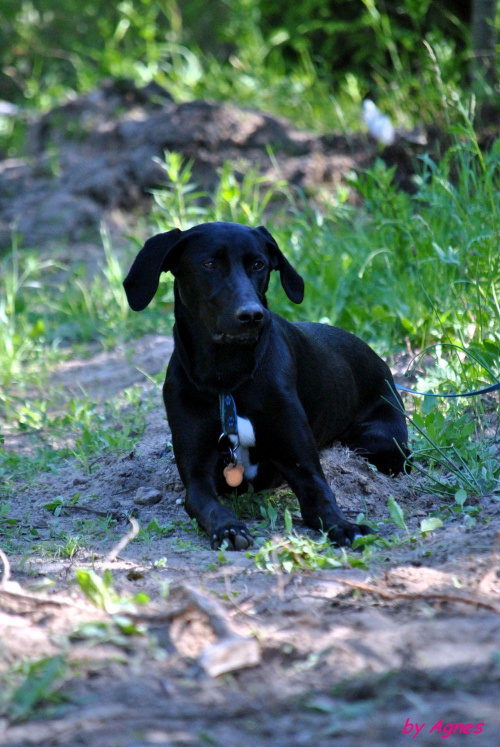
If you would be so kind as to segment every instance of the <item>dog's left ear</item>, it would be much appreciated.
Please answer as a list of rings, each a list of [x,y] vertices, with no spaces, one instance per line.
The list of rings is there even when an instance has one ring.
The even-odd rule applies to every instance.
[[[144,246],[137,255],[123,284],[126,292],[129,305],[134,311],[140,311],[147,307],[157,291],[161,272],[166,272],[173,269],[174,263],[181,245],[182,230],[174,229],[165,233],[158,234],[147,240]]]
[[[302,303],[304,296],[304,283],[303,279],[296,271],[280,250],[276,241],[264,226],[259,226],[256,230],[265,239],[269,252],[272,265],[272,269],[279,270],[281,282],[282,286],[290,300],[297,304]]]
[[[282,287],[289,299],[295,303],[301,303],[304,299],[304,282],[298,272],[294,269],[281,250],[278,245],[269,232],[264,226],[259,226],[256,230],[265,239],[271,260],[273,270],[279,270]]]

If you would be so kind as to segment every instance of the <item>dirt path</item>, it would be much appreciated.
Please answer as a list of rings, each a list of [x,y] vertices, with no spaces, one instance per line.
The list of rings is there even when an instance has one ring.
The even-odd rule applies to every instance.
[[[416,491],[414,478],[390,480],[341,447],[323,453],[324,470],[344,510],[353,518],[362,510],[384,536],[397,535],[387,547],[372,548],[370,558],[351,551],[332,569],[287,573],[280,562],[279,548],[268,557],[276,572],[258,569],[253,554],[272,538],[279,544],[287,538],[282,515],[288,506],[297,538],[319,538],[302,526],[294,498],[285,490],[261,501],[268,509],[263,516],[254,496],[238,503],[257,541],[251,555],[213,551],[189,520],[182,505],[183,492],[172,455],[159,456],[170,438],[159,391],[150,381],[144,387],[140,405],[146,417],[146,428],[132,451],[106,454],[94,461],[88,474],[75,462],[39,476],[33,484],[18,491],[6,517],[19,523],[0,527],[0,545],[8,550],[12,579],[0,592],[0,672],[8,688],[14,662],[51,656],[61,669],[50,683],[55,699],[24,710],[30,719],[43,714],[44,720],[0,720],[0,744],[108,746],[206,744],[300,745],[305,744],[404,744],[412,735],[402,733],[406,721],[425,725],[417,739],[424,744],[437,744],[446,732],[429,731],[442,718],[442,724],[481,724],[483,742],[495,744],[500,722],[498,707],[500,581],[498,559],[499,516],[494,501],[485,500],[477,524],[467,530],[458,518],[424,537],[419,531],[420,521],[432,511],[436,498]],[[151,336],[136,345],[132,358],[123,350],[65,364],[54,379],[69,390],[83,381],[88,392],[112,397],[122,388],[145,380],[138,367],[153,376],[163,369],[172,344],[167,340]],[[178,585],[187,583],[219,603],[232,630],[259,643],[261,664],[212,678],[201,668],[198,657],[215,639],[205,615],[193,607],[174,614]],[[103,574],[110,567],[114,592],[124,598],[146,593],[151,601],[123,608],[110,591],[107,597],[108,608],[137,622],[143,635],[127,635],[120,621],[88,602],[75,582],[76,568]],[[135,514],[142,531],[110,564],[104,556],[129,529],[129,514]],[[391,493],[405,510],[410,541],[388,521],[387,499]],[[475,744],[478,734],[454,734],[453,741]],[[42,589],[48,578],[54,583],[49,592]],[[350,565],[364,558],[366,568]],[[140,614],[155,619],[141,623]]]

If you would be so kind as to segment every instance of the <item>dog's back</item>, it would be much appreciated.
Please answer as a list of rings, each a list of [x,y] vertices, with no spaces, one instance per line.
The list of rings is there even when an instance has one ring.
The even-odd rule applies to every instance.
[[[297,371],[297,391],[319,447],[329,446],[335,440],[345,440],[354,423],[364,420],[383,396],[391,397],[394,384],[390,370],[384,362],[368,345],[351,333],[331,325],[306,322],[290,323],[273,313],[273,321],[278,325],[294,357]]]

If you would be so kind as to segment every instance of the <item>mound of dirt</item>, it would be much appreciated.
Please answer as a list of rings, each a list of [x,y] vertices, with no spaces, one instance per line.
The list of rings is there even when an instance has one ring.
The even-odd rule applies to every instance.
[[[25,245],[40,247],[54,241],[82,240],[96,233],[103,217],[111,227],[123,228],[131,211],[149,206],[151,189],[165,183],[165,174],[155,159],[162,158],[165,150],[175,151],[193,161],[193,178],[201,188],[210,191],[217,182],[220,167],[228,160],[241,176],[252,166],[272,182],[284,177],[292,184],[305,188],[338,184],[351,170],[368,166],[380,152],[377,145],[364,136],[318,135],[298,130],[286,119],[224,103],[201,101],[177,104],[156,84],[139,89],[128,80],[103,82],[101,87],[52,110],[32,124],[28,136],[29,153],[26,158],[8,159],[0,163],[0,248],[10,245],[12,229],[22,235]],[[398,165],[398,178],[407,184],[414,167],[408,145],[402,140],[381,154]],[[274,164],[269,160],[268,147],[276,154]]]

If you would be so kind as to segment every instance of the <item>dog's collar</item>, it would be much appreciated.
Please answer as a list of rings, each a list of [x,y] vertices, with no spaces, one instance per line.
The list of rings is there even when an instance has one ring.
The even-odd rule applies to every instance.
[[[221,426],[222,430],[219,439],[219,450],[223,457],[226,464],[236,464],[236,450],[239,445],[239,438],[236,405],[232,394],[225,393],[219,395],[219,403]]]
[[[221,421],[222,431],[219,441],[218,446],[225,465],[223,472],[224,477],[227,483],[231,487],[238,487],[243,481],[244,468],[243,464],[238,463],[238,449],[240,445],[238,426],[238,421],[235,402],[231,394],[226,393],[219,395],[220,416]]]

